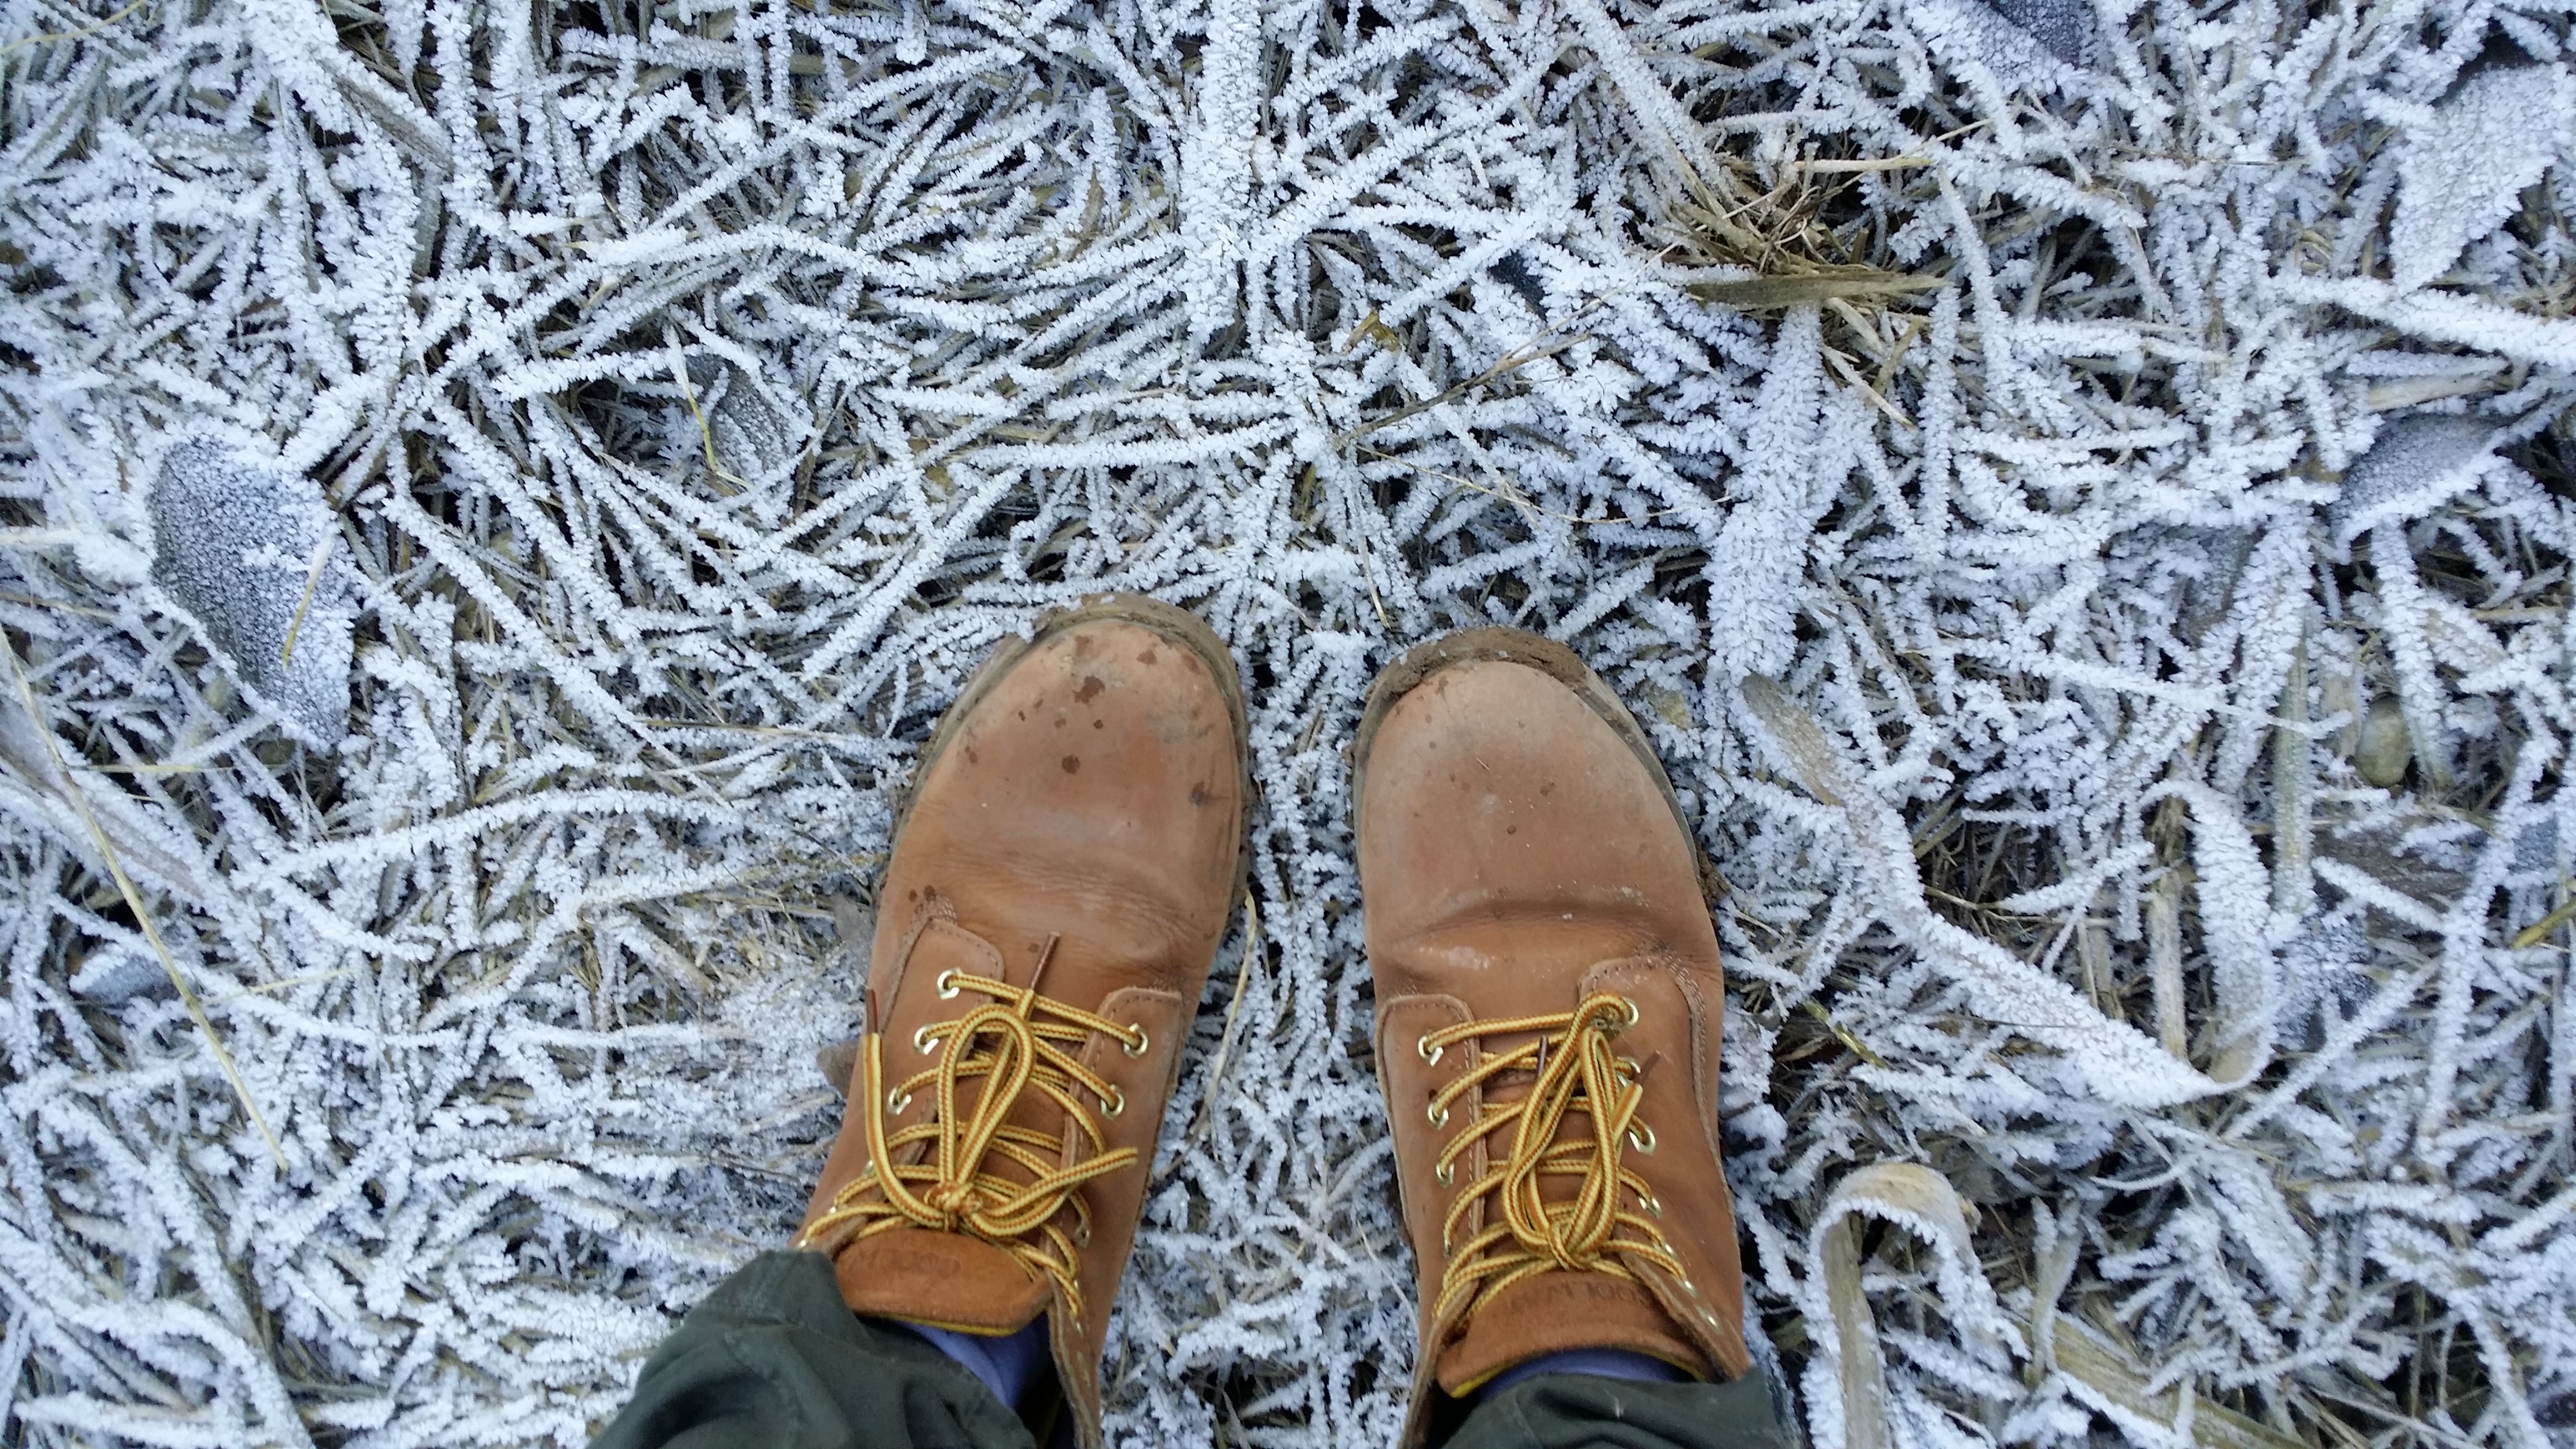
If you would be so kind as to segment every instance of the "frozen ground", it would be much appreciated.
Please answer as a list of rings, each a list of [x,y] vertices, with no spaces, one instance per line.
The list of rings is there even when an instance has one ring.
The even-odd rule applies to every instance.
[[[1256,719],[1255,921],[1220,957],[1110,1349],[1115,1432],[1133,1444],[1372,1444],[1392,1435],[1411,1352],[1411,1288],[1373,1086],[1342,758],[1370,672],[1408,640],[1490,618],[1569,638],[1645,715],[1729,887],[1731,1150],[1759,1311],[1817,1449],[2565,1446],[2576,1418],[2569,793],[2576,105],[2569,6],[2532,0],[1812,0],[1035,0],[10,0],[0,11],[0,806],[1,1439],[30,1444],[580,1444],[678,1313],[791,1223],[835,1116],[812,1052],[852,1029],[855,924],[912,750],[992,641],[1080,591],[1143,588],[1199,608],[1236,646]]]

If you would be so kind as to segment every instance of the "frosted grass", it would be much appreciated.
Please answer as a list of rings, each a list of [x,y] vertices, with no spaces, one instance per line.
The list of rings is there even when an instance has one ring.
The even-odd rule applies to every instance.
[[[2568,961],[2571,471],[2569,17],[2565,6],[1896,0],[1151,3],[148,0],[121,10],[16,0],[0,35],[0,621],[18,672],[1,693],[0,1404],[26,1444],[580,1445],[678,1314],[795,1221],[837,1111],[812,1055],[856,1026],[857,931],[913,752],[981,655],[1049,607],[1110,587],[1186,602],[1234,644],[1253,710],[1252,904],[1221,952],[1165,1136],[1106,1368],[1121,1443],[1291,1446],[1391,1439],[1412,1357],[1412,1278],[1373,1079],[1343,757],[1371,673],[1413,639],[1494,620],[1568,639],[1635,703],[1711,850],[1733,983],[1723,1104],[1757,1314],[1818,1448],[2563,1445],[2576,1418],[2576,1033]],[[1825,1244],[1854,1252],[1874,1354],[1839,1350]],[[281,1146],[272,1155],[169,982],[197,993]],[[166,966],[111,881],[102,838],[155,914]]]

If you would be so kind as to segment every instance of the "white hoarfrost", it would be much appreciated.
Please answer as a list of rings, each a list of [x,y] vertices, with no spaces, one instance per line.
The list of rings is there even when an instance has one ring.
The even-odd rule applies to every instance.
[[[2576,138],[2576,83],[2563,65],[2507,65],[2474,75],[2433,108],[2429,119],[2410,136],[2400,166],[2400,197],[2389,232],[2394,281],[2399,288],[2419,287],[2447,271],[2466,246],[2491,234],[2518,205],[2523,194]]]
[[[2538,0],[2287,6],[2268,0],[550,0],[15,0],[0,30],[0,1440],[37,1445],[578,1445],[620,1405],[644,1356],[722,1275],[790,1232],[839,1112],[814,1052],[852,1031],[864,924],[899,790],[933,722],[995,642],[1085,592],[1142,589],[1197,609],[1235,648],[1253,720],[1249,905],[1221,950],[1164,1136],[1105,1365],[1113,1437],[1154,1446],[1381,1444],[1402,1422],[1416,1299],[1375,1080],[1343,757],[1374,670],[1439,630],[1505,621],[1567,639],[1635,704],[1709,853],[1731,979],[1722,1110],[1756,1325],[1791,1425],[1846,1449],[2563,1446],[2576,1420],[2576,1122],[2570,558],[2576,555],[2570,11]]]

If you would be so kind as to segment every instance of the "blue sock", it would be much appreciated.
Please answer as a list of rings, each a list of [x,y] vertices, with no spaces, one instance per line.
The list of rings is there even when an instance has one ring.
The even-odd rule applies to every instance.
[[[917,1334],[974,1375],[1004,1406],[1015,1409],[1031,1378],[1049,1354],[1047,1319],[1043,1314],[1015,1334],[993,1336],[970,1334],[899,1320],[884,1320]]]
[[[1577,1348],[1542,1355],[1502,1371],[1475,1392],[1475,1401],[1497,1394],[1531,1378],[1548,1374],[1577,1374],[1641,1382],[1680,1382],[1691,1376],[1666,1361],[1642,1353],[1610,1348]]]

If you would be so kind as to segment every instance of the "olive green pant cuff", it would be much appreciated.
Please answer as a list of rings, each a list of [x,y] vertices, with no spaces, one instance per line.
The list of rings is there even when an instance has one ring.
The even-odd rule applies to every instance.
[[[916,1334],[852,1315],[822,1254],[768,1251],[734,1274],[690,1314],[642,1367],[632,1400],[593,1442],[592,1449],[1035,1449],[1030,1429],[969,1372]],[[1540,1375],[1465,1407],[1443,1449],[1789,1449],[1757,1376],[1725,1384],[1635,1382],[1582,1375]]]

